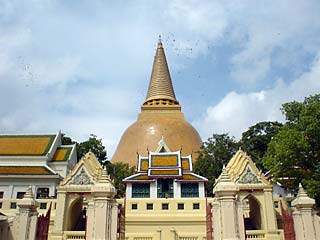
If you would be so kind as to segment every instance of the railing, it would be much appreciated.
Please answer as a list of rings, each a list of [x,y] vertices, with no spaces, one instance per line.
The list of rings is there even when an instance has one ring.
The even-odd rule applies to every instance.
[[[153,238],[151,237],[134,237],[134,240],[153,240]]]
[[[85,239],[85,231],[64,231],[64,240],[81,240]]]
[[[245,234],[246,234],[246,239],[262,240],[266,240],[266,235],[270,236],[267,238],[269,239],[271,235],[272,236],[273,236],[277,239],[284,239],[283,232],[283,230],[279,229],[275,230],[247,230]]]
[[[265,240],[265,234],[266,234],[265,230],[247,230],[246,233],[246,239],[262,240]]]
[[[179,237],[179,240],[198,240],[198,237]]]
[[[173,193],[166,192],[164,193],[158,192],[157,195],[158,198],[173,198]]]

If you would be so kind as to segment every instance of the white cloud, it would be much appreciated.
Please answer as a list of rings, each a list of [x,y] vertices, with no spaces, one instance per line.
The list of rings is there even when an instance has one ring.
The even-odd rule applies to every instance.
[[[129,124],[135,120],[146,93],[153,57],[157,35],[162,33],[171,70],[187,67],[197,74],[199,66],[192,65],[197,58],[212,54],[219,60],[218,52],[208,46],[212,44],[225,47],[226,52],[231,48],[229,61],[233,64],[226,66],[233,79],[244,85],[251,84],[261,81],[273,70],[272,64],[288,66],[293,59],[300,59],[301,53],[313,53],[318,47],[319,25],[316,1],[297,1],[294,5],[289,0],[269,2],[235,1],[191,1],[174,0],[157,3],[146,1],[131,3],[104,1],[82,1],[78,2],[53,0],[39,1],[0,1],[0,133],[28,133],[55,132],[60,129],[79,141],[85,140],[91,132],[102,137],[111,155],[122,133]],[[208,129],[202,129],[203,134],[210,134],[211,130],[236,131],[257,121],[281,117],[278,109],[281,103],[298,93],[301,97],[310,93],[306,84],[297,80],[291,83],[278,82],[273,89],[265,89],[254,93],[242,94],[232,90],[238,87],[234,85],[230,86],[230,92],[218,105],[208,108],[207,116],[202,121]],[[195,80],[196,79],[179,79],[186,91],[193,93]],[[213,94],[207,89],[203,89],[204,95]],[[223,85],[226,79],[219,79],[218,85]],[[282,52],[277,57],[274,53],[280,48]],[[274,80],[270,78],[269,85],[273,85]],[[314,82],[310,80],[309,86],[315,86]],[[309,74],[316,72],[314,66]],[[290,94],[285,94],[289,89],[293,89]],[[307,73],[304,78],[306,83],[308,78]],[[186,63],[186,57],[192,59]],[[255,109],[253,116],[251,109]]]
[[[231,18],[230,27],[230,31],[234,32],[231,40],[238,44],[240,51],[232,57],[231,77],[242,85],[248,87],[255,86],[257,82],[263,81],[272,70],[272,64],[278,64],[277,58],[281,58],[283,65],[288,65],[292,62],[291,58],[295,55],[309,53],[319,49],[319,39],[320,25],[319,21],[315,21],[319,15],[319,2],[315,1],[295,1],[294,5],[291,0],[286,0],[282,1],[261,1],[253,6],[252,1],[242,1],[242,8],[238,4],[235,9],[233,4],[229,4],[230,13],[235,16]]]
[[[284,121],[284,117],[281,113],[280,108],[283,103],[295,100],[298,101],[302,101],[307,96],[315,94],[320,92],[320,60],[319,55],[315,59],[310,69],[298,78],[286,84],[283,80],[279,79],[273,88],[261,90],[262,91],[243,93],[238,93],[234,91],[230,92],[216,105],[208,107],[205,115],[201,118],[195,121],[194,125],[199,129],[204,140],[206,139],[214,133],[228,133],[239,139],[241,136],[242,132],[246,131],[248,127],[253,125],[258,122],[265,121]]]

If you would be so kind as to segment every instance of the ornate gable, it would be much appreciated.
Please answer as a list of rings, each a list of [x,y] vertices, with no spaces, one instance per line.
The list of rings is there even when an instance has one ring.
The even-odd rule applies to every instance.
[[[252,160],[243,150],[239,149],[229,162],[226,167],[226,169],[230,177],[235,183],[247,185],[248,184],[270,185],[270,183],[266,178],[262,172],[257,168],[255,164]]]
[[[248,164],[245,170],[242,174],[237,181],[237,183],[244,184],[262,184],[262,182],[259,178],[253,171],[249,165]]]
[[[89,190],[90,189],[92,185],[96,184],[97,180],[98,180],[102,173],[102,167],[92,152],[88,152],[77,164],[74,168],[68,175],[61,183],[59,186],[59,189],[64,190],[72,189],[77,188],[85,189]]]
[[[141,182],[150,182],[155,181],[156,178],[172,178],[176,181],[183,182],[205,182],[209,181],[205,178],[192,172],[192,159],[191,155],[182,157],[180,151],[171,152],[169,148],[166,144],[163,138],[159,142],[159,146],[156,152],[149,152],[148,157],[138,156],[138,168],[136,174],[130,176],[122,180],[126,183]]]
[[[170,148],[168,146],[165,141],[163,135],[162,137],[158,143],[158,146],[155,152],[171,152]]]
[[[69,185],[93,185],[92,177],[90,177],[84,168],[81,168],[81,169],[71,180],[68,184]]]

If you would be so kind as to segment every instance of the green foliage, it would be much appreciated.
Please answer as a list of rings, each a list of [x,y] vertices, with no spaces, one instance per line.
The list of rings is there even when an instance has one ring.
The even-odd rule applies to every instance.
[[[99,162],[103,165],[107,164],[106,163],[107,157],[107,153],[105,149],[105,147],[102,142],[102,139],[98,139],[96,135],[92,134],[91,134],[88,140],[80,143],[77,143],[77,157],[79,161],[87,152],[92,151],[95,155]]]
[[[289,187],[294,189],[298,187],[298,183],[302,182],[311,197],[317,198],[319,205],[320,191],[320,106],[320,94],[308,97],[301,103],[296,101],[283,104],[282,111],[286,118],[286,123],[273,138],[270,143],[263,159],[264,166],[269,169],[275,177]],[[290,180],[283,180],[288,178]]]
[[[77,143],[74,141],[69,137],[65,136],[65,134],[62,134],[62,145],[71,145]]]
[[[215,180],[220,174],[224,165],[228,163],[228,162],[238,149],[238,144],[233,137],[231,137],[227,134],[213,134],[207,141],[203,143],[203,145],[200,150],[198,158],[194,166],[195,172],[199,174],[208,178],[208,184],[206,185],[206,189],[209,197],[211,196]]]
[[[267,171],[263,166],[262,162],[262,158],[267,150],[270,141],[281,128],[283,124],[276,122],[268,122],[260,122],[250,127],[247,131],[243,133],[240,142],[242,148],[251,158],[256,164],[258,168],[263,171]]]
[[[114,163],[114,164],[108,161],[105,166],[109,175],[114,182],[115,188],[117,189],[117,193],[116,197],[123,197],[125,193],[125,184],[121,181],[125,178],[133,174],[135,170],[134,166],[129,168],[128,164],[120,163]]]
[[[89,139],[83,142],[79,143],[73,140],[69,137],[64,134],[62,134],[62,145],[67,145],[76,144],[77,156],[77,158],[78,162],[84,155],[90,151],[94,153],[98,160],[102,165],[105,165],[107,161],[107,151],[106,153],[105,147],[102,142],[102,139],[98,139],[97,135],[91,134],[89,138]]]

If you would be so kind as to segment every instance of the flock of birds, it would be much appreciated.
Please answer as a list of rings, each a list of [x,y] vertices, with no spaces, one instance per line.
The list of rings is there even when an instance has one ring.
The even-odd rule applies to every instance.
[[[182,62],[186,60],[189,61],[192,59],[194,59],[199,52],[199,48],[204,46],[202,45],[200,40],[189,40],[183,41],[177,40],[176,36],[170,31],[162,41],[163,45],[166,50],[170,51],[178,57],[179,57]],[[24,84],[25,87],[33,87],[38,85],[37,76],[33,69],[32,65],[26,62],[23,56],[18,56],[18,62],[20,70],[20,78]],[[207,45],[208,51],[214,46],[211,45]],[[202,78],[199,74],[196,78]],[[181,71],[178,71],[177,74],[181,74]]]

